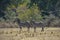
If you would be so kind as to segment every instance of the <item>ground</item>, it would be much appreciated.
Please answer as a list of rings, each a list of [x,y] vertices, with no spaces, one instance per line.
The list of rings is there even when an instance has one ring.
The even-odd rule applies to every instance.
[[[19,28],[0,28],[0,40],[60,40],[60,28],[45,28],[43,33],[42,31],[41,33],[41,28],[37,28],[36,31],[35,33],[33,28],[30,28],[30,32],[27,31],[27,28],[23,28],[21,32]]]

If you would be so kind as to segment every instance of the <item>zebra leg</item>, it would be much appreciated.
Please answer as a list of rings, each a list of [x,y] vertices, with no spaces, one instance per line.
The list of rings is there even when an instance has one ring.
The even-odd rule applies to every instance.
[[[44,27],[43,26],[41,31],[44,31]]]
[[[34,27],[34,32],[36,32],[36,27]]]
[[[20,26],[20,33],[22,30],[22,26]]]
[[[30,27],[29,26],[27,31],[29,32],[30,31]]]

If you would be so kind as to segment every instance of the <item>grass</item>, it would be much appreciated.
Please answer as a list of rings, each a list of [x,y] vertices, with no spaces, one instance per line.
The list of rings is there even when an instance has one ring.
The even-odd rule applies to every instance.
[[[21,32],[20,33],[20,29],[18,28],[0,28],[0,40],[60,40],[60,28],[45,28],[43,33],[42,31],[41,33],[41,28],[37,28],[36,31],[35,33],[33,27],[32,29],[31,27],[29,32],[28,33],[27,28],[23,28]]]

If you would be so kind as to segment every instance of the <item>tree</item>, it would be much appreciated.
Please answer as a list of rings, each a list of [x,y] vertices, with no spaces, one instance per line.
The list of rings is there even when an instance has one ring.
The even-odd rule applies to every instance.
[[[0,0],[0,18],[1,18],[3,19],[0,21],[5,20],[5,16],[4,18],[5,14],[5,11],[10,2],[10,0]]]

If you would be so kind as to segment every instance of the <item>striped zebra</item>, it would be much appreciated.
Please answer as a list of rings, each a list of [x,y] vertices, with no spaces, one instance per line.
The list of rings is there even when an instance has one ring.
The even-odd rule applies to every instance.
[[[33,28],[34,26],[34,32],[36,32],[36,27],[42,27],[42,30],[40,31],[44,31],[44,27],[43,23],[34,21],[34,20],[31,21]]]
[[[16,21],[19,26],[19,27],[22,32],[22,27],[27,27],[29,29],[27,31],[29,32],[31,25],[29,21],[23,22],[21,22],[21,20],[17,18],[15,21]]]

